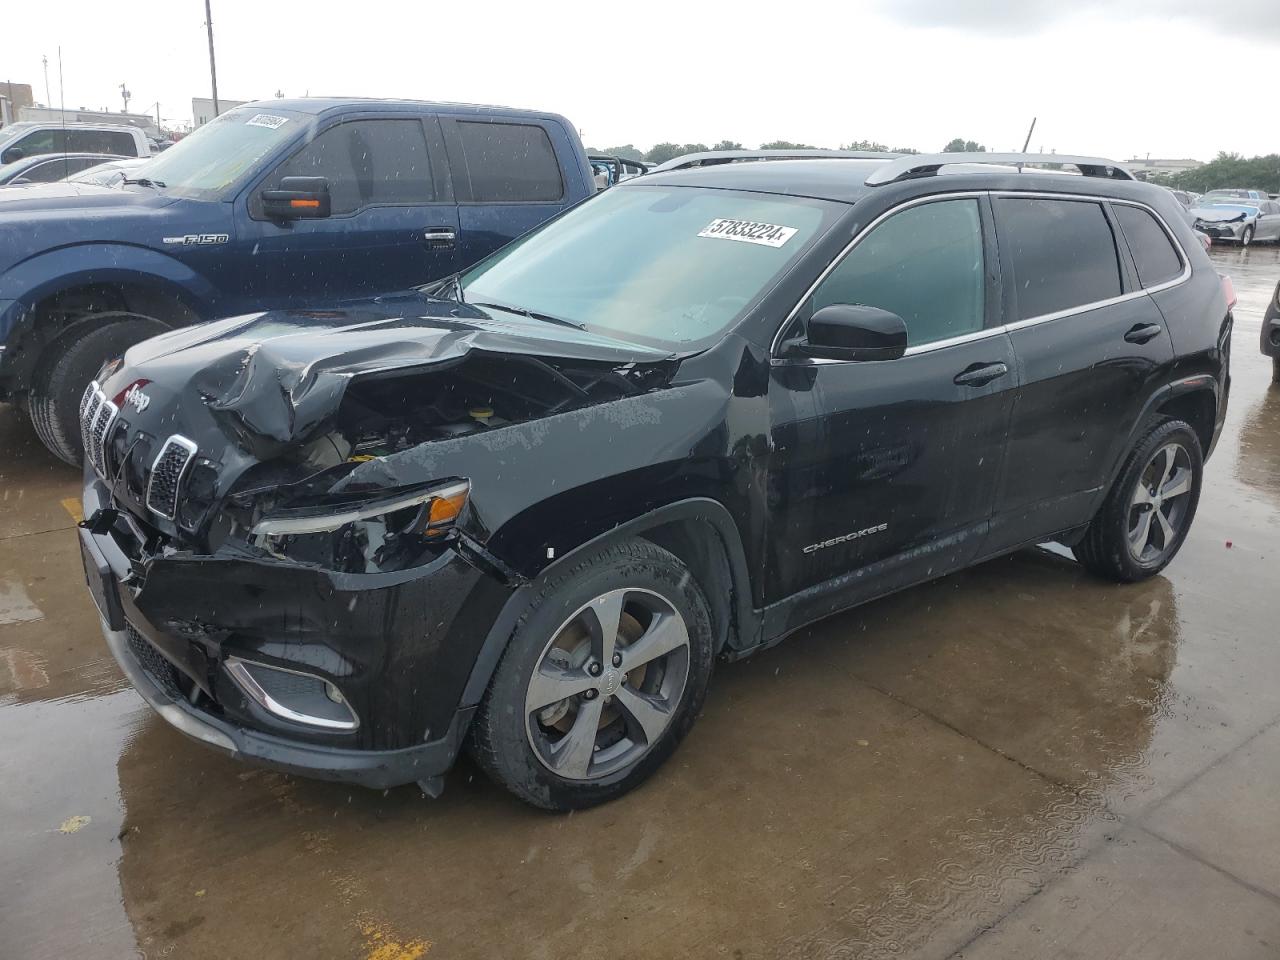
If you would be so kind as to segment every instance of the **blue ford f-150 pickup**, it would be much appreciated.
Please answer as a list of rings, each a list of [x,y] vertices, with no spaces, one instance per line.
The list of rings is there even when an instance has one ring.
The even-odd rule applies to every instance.
[[[79,462],[82,453],[77,417],[83,389],[102,363],[133,344],[176,326],[265,309],[314,307],[427,283],[458,271],[595,192],[590,165],[574,127],[558,115],[490,107],[405,101],[305,99],[260,102],[233,109],[130,174],[122,189],[65,183],[0,189],[0,399],[24,405],[43,444],[67,462]]]

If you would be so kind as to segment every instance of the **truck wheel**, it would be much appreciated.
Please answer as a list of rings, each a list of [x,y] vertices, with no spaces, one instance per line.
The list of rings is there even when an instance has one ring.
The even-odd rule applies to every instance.
[[[1275,383],[1280,383],[1280,355],[1272,358],[1273,371],[1272,382]]]
[[[620,796],[640,784],[665,761],[691,727],[701,707],[713,666],[713,634],[707,600],[686,566],[671,553],[646,541],[633,539],[602,550],[546,582],[516,626],[470,731],[470,752],[491,778],[532,805],[557,812],[585,808]]]
[[[107,361],[119,357],[131,346],[170,329],[156,319],[132,313],[98,314],[72,326],[46,346],[34,373],[29,399],[30,414],[33,426],[41,442],[59,458],[72,465],[80,465],[83,451],[78,420],[79,403],[88,384]]]
[[[1178,552],[1195,517],[1203,476],[1203,458],[1199,440],[1193,429],[1181,420],[1170,420],[1154,425],[1137,444],[1081,542],[1073,549],[1077,560],[1095,575],[1118,582],[1135,582],[1149,578],[1164,568]]]

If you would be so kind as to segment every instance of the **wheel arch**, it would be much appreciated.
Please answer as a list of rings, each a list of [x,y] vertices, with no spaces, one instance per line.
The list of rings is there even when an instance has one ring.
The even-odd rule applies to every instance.
[[[753,605],[750,572],[740,531],[727,508],[717,500],[698,497],[670,503],[617,526],[590,539],[545,565],[537,574],[538,581],[580,560],[584,555],[628,539],[645,539],[669,551],[689,566],[702,585],[710,606],[716,637],[716,652],[753,645],[761,624]],[[468,708],[480,702],[518,621],[537,592],[535,580],[518,587],[507,600],[482,644],[458,708]]]

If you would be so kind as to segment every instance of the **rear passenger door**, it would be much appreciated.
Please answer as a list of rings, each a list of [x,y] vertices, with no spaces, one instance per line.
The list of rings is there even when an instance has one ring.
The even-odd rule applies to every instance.
[[[319,132],[242,198],[248,216],[238,218],[244,229],[236,235],[235,276],[227,278],[226,289],[242,291],[245,308],[315,304],[406,289],[447,275],[457,269],[458,214],[450,189],[443,145],[435,117],[384,115],[345,118]],[[277,222],[262,214],[260,192],[276,188],[285,177],[325,177],[330,189],[332,212],[330,218]]]
[[[993,550],[1045,537],[1089,520],[1101,490],[1110,482],[1113,465],[1125,446],[1162,367],[1173,359],[1173,348],[1159,308],[1143,288],[1181,275],[1184,263],[1164,230],[1143,207],[1061,196],[1005,194],[992,197],[1006,285],[1010,333],[1022,380],[1014,408],[998,513],[992,527]],[[1155,259],[1141,281],[1127,253],[1119,217],[1131,221],[1124,229],[1155,234],[1145,238],[1140,248]]]
[[[566,206],[567,193],[557,152],[547,128],[538,123],[502,118],[459,117],[442,119],[458,203],[461,232],[459,258],[461,269],[471,265],[560,212]]]

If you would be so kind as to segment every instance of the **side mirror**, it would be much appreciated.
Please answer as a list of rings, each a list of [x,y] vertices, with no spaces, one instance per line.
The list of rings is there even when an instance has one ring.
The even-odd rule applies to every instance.
[[[33,183],[30,179],[26,177],[21,177],[10,181],[10,185],[21,185]]]
[[[24,158],[25,152],[19,147],[15,146],[7,149],[0,156],[0,163],[10,163]]]
[[[816,311],[808,321],[806,336],[792,342],[787,352],[810,358],[857,361],[890,360],[903,356],[907,347],[907,331],[905,322],[900,316],[879,308],[865,305],[831,304]]]
[[[328,181],[322,177],[287,177],[282,179],[277,189],[262,191],[261,197],[264,214],[272,219],[289,220],[325,218],[331,216],[331,201]]]

